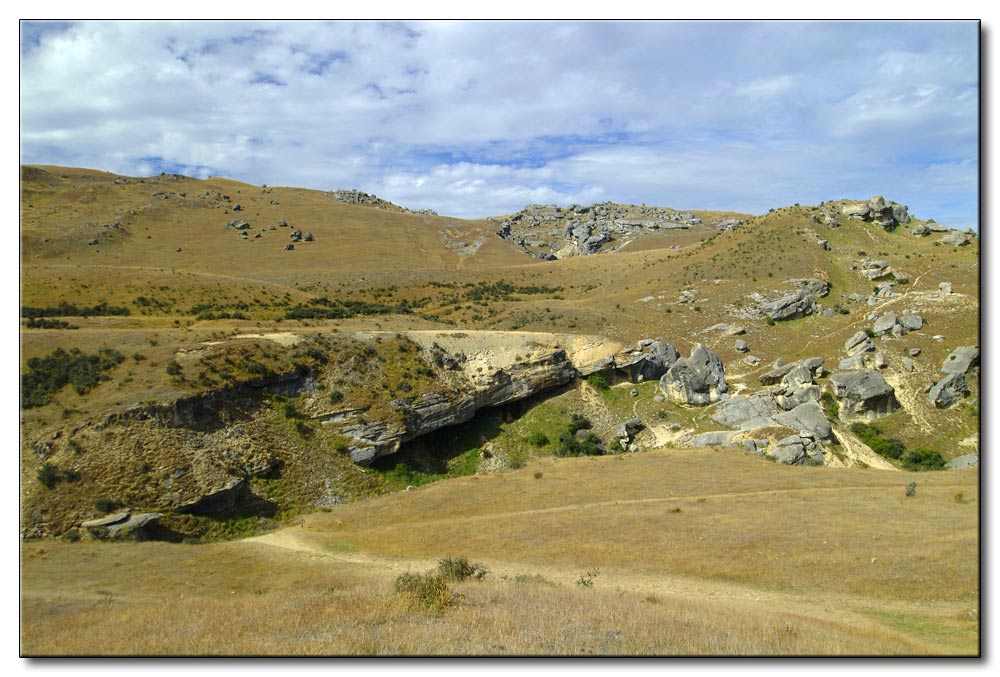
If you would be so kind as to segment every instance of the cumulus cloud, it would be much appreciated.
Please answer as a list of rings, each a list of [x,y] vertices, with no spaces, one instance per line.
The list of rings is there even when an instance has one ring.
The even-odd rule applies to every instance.
[[[137,175],[171,170],[198,176],[223,175],[251,182],[319,188],[357,187],[413,208],[432,208],[450,216],[479,217],[517,211],[527,202],[583,203],[608,200],[752,211],[794,202],[883,193],[901,202],[926,201],[916,213],[963,226],[976,224],[978,129],[978,27],[976,23],[474,22],[135,22],[21,23],[21,145],[23,162],[80,165]]]

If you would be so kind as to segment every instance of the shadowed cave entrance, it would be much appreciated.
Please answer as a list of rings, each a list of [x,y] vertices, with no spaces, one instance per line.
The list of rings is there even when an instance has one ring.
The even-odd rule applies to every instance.
[[[370,467],[397,487],[418,486],[441,479],[475,474],[481,462],[490,458],[492,453],[487,447],[505,432],[506,428],[526,414],[536,405],[571,388],[571,383],[505,405],[480,409],[468,422],[442,428],[402,444],[398,452],[375,460]],[[515,468],[521,456],[515,452],[508,458]],[[508,446],[518,444],[512,440],[506,440]]]

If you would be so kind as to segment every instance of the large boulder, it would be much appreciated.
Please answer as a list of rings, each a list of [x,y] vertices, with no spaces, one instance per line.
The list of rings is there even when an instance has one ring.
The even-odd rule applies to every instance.
[[[932,386],[928,393],[928,400],[937,408],[942,409],[952,406],[964,398],[968,390],[967,382],[963,373],[952,373],[939,381],[939,382]]]
[[[822,447],[809,438],[798,435],[791,435],[778,441],[772,450],[767,453],[777,462],[790,465],[823,465]]]
[[[623,371],[630,382],[635,383],[657,379],[664,375],[680,358],[680,354],[674,346],[659,340],[654,340],[640,348],[615,357],[614,364],[615,369]]]
[[[886,313],[877,319],[876,320],[872,328],[873,332],[876,336],[881,336],[890,333],[898,323],[898,319],[895,313],[890,311]]]
[[[794,429],[810,431],[817,439],[826,439],[830,437],[832,431],[830,423],[817,401],[807,401],[791,410],[775,415],[774,420],[778,423]]]
[[[805,279],[789,280],[797,287],[796,291],[762,303],[758,307],[758,312],[767,318],[775,321],[792,319],[811,314],[814,310],[817,298],[825,296],[829,293],[829,283],[823,280],[812,278]]]
[[[947,374],[964,374],[971,368],[979,365],[980,357],[980,349],[977,347],[971,347],[963,346],[955,349],[944,361],[940,370]]]
[[[943,244],[951,246],[965,246],[971,242],[969,235],[958,231],[954,231],[943,236],[939,241]]]
[[[964,454],[954,458],[947,462],[945,467],[950,470],[958,470],[975,467],[979,465],[979,453],[971,453],[969,454]]]
[[[94,538],[114,540],[144,540],[150,536],[150,529],[163,517],[163,513],[133,513],[128,510],[110,515],[82,522],[80,526],[87,529]]]
[[[770,394],[764,391],[749,396],[743,395],[736,395],[719,402],[712,417],[714,421],[731,428],[737,428],[744,430],[773,425],[773,417],[781,411]]]
[[[890,414],[900,407],[893,388],[878,371],[866,369],[850,372],[832,374],[829,381],[834,395],[841,401],[841,413],[847,417],[855,417],[874,418]]]
[[[699,343],[694,348],[689,357],[677,360],[660,379],[659,387],[668,397],[677,402],[696,405],[706,405],[716,401],[728,390],[722,360],[714,353]]]

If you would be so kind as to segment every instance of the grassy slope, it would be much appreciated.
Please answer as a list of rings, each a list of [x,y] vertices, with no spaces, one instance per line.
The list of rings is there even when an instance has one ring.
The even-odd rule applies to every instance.
[[[722,654],[966,654],[978,651],[977,473],[929,473],[920,477],[916,497],[906,498],[900,475],[878,471],[787,468],[733,451],[658,451],[633,456],[539,461],[521,470],[492,476],[456,479],[367,502],[338,506],[259,539],[204,546],[33,543],[22,546],[24,653],[420,653],[527,654],[531,653]],[[454,584],[461,597],[440,613],[413,609],[391,590],[398,573],[430,570],[437,559],[458,554],[486,564],[492,573],[485,583]],[[573,584],[595,570],[591,589]]]

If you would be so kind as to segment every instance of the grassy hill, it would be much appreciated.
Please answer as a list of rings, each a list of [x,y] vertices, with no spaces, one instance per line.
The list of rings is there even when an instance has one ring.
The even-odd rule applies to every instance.
[[[656,383],[614,383],[606,390],[579,380],[407,443],[368,469],[353,463],[323,416],[361,410],[366,423],[396,421],[395,399],[458,389],[455,373],[427,360],[437,341],[487,370],[556,346],[593,359],[659,336],[686,354],[699,342],[723,359],[731,394],[753,392],[776,362],[821,356],[835,372],[848,337],[872,327],[871,313],[918,313],[924,326],[897,338],[876,339],[901,408],[876,422],[881,432],[911,449],[928,447],[947,459],[979,450],[979,369],[969,372],[967,397],[949,409],[935,409],[925,394],[952,349],[979,345],[979,238],[963,246],[944,245],[941,232],[918,235],[932,220],[915,217],[891,230],[846,216],[829,223],[851,200],[782,208],[759,216],[689,210],[703,225],[641,234],[618,250],[543,262],[496,235],[500,218],[466,221],[382,205],[341,203],[333,192],[166,175],[139,178],[71,167],[21,167],[21,374],[33,385],[21,411],[21,482],[23,653],[58,653],[886,654],[975,654],[978,640],[978,470],[911,474],[863,467],[790,468],[735,449],[683,449],[685,436],[721,428],[704,408],[655,401]],[[174,543],[77,543],[80,523],[114,508],[156,511],[178,496],[221,484],[243,471],[250,500],[217,515],[166,514],[163,520]],[[451,582],[452,604],[428,611],[394,590],[399,573],[428,571],[447,556],[467,556],[492,570],[485,582]],[[584,414],[605,441],[623,419],[642,417],[637,453],[580,459],[556,458],[558,439],[572,414]],[[801,277],[831,284],[816,313],[777,323],[750,312],[759,300],[787,294]],[[903,275],[891,296],[865,301],[878,285],[858,269],[863,259],[882,259]],[[729,330],[738,325],[757,364],[748,364]],[[217,633],[221,618],[265,631]],[[168,629],[197,616],[199,629],[183,636]],[[711,222],[738,218],[742,225],[720,232]],[[235,559],[244,565],[239,576],[221,564]]]

